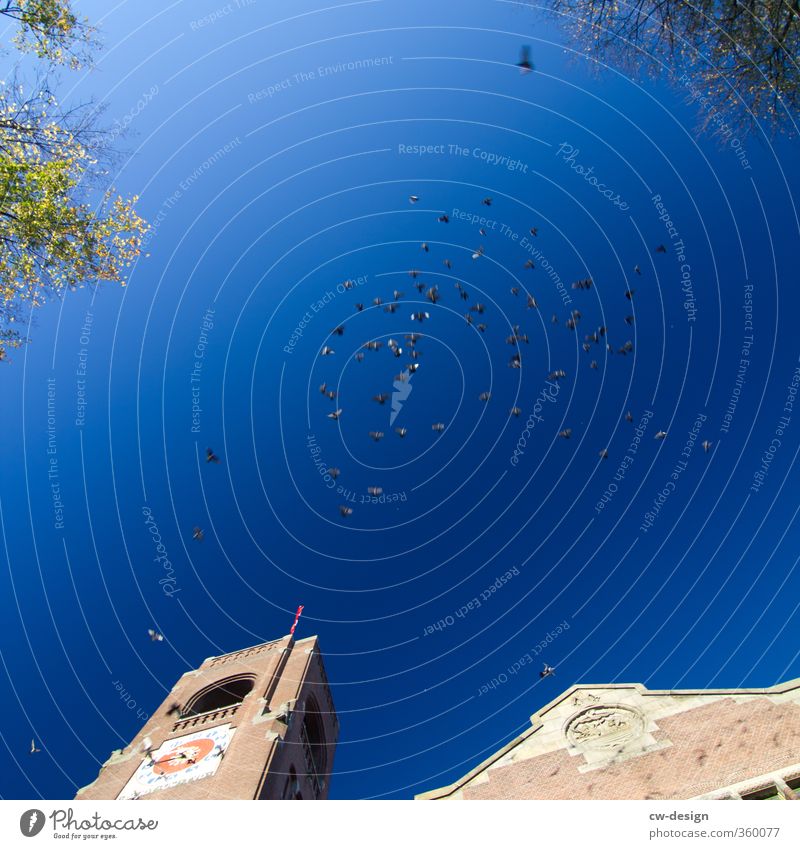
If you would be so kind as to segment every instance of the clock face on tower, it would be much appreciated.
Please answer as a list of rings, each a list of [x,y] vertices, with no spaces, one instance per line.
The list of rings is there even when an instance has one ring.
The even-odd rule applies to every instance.
[[[135,773],[118,796],[119,800],[134,799],[155,791],[165,789],[189,781],[205,778],[215,774],[226,751],[235,730],[229,723],[165,741],[160,747],[144,759]]]

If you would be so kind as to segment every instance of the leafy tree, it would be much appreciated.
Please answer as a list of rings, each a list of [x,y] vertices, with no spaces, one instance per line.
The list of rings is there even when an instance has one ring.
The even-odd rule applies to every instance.
[[[621,0],[550,0],[550,7],[564,19],[587,51],[600,60],[638,67],[645,66],[663,73],[665,64],[691,81],[699,94],[707,99],[708,109],[729,115],[728,124],[745,128],[757,120],[765,122],[772,131],[789,125],[800,103],[800,0]]]
[[[74,67],[79,66],[88,55],[88,49],[93,46],[93,31],[86,22],[73,13],[69,0],[0,0],[0,15],[11,19],[20,25],[14,39],[14,45],[23,52],[32,52],[40,58],[59,64],[69,64]]]
[[[72,63],[79,49],[77,41],[86,31],[71,12],[69,3],[56,0],[18,1],[0,6],[0,13],[19,21],[21,44],[32,43],[37,54],[48,62],[46,68],[27,87],[15,73],[10,80],[0,83],[0,359],[5,359],[9,348],[18,347],[28,341],[17,328],[31,310],[72,289],[106,280],[124,285],[126,270],[138,256],[147,226],[134,210],[137,197],[126,199],[102,187],[106,173],[104,166],[113,156],[107,145],[110,134],[96,126],[98,112],[88,103],[65,110],[50,88],[51,63]]]

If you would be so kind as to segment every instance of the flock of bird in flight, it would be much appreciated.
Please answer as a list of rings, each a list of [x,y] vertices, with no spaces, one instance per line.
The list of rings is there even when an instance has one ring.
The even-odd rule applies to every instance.
[[[422,332],[404,333],[404,342],[390,337],[385,345],[393,357],[399,359],[405,354],[410,360],[394,379],[394,387],[407,382],[412,374],[419,369],[422,353],[418,343],[425,338]],[[412,309],[410,319],[421,324],[431,319],[431,310],[442,300],[443,294],[438,285],[424,282],[418,269],[412,268],[408,273],[417,292],[432,305],[425,310]],[[588,354],[603,342],[608,353],[626,356],[634,350],[633,341],[628,339],[618,349],[611,345],[607,326],[600,326],[584,336],[581,349]],[[528,334],[523,332],[520,324],[514,324],[505,340],[514,350],[508,364],[509,368],[522,369],[522,346],[529,344]],[[464,315],[466,322],[482,333],[487,330],[485,303],[476,302],[469,305]],[[392,315],[399,311],[404,294],[396,288],[386,300],[377,295],[372,301],[372,306]],[[319,392],[335,404],[335,409],[327,413],[327,418],[337,422],[345,412],[338,404],[338,393],[325,381],[319,387]],[[527,309],[539,309],[539,304],[527,286],[515,285],[510,288],[511,295],[518,298],[522,295]],[[385,344],[377,338],[365,342],[355,354],[356,361],[363,361],[368,352],[378,352]],[[582,317],[580,309],[573,309],[563,323],[567,330],[577,333]],[[458,299],[466,304],[472,299],[463,282],[457,280],[454,284]],[[572,283],[573,290],[589,291],[593,286],[592,278],[585,278]],[[560,381],[567,377],[566,370],[558,369],[547,374],[548,381]],[[387,391],[372,396],[372,400],[383,407],[391,396]],[[320,357],[333,357],[337,353],[330,342],[320,349]],[[444,422],[436,421],[430,424],[432,431],[440,435],[447,427]],[[369,430],[368,437],[378,443],[386,434],[380,430]],[[479,261],[486,250],[480,245],[470,254],[473,261]],[[493,393],[483,390],[476,396],[479,401],[488,403]],[[352,516],[353,507],[339,504],[340,516]],[[341,337],[346,330],[343,324],[331,330],[331,337]],[[557,433],[561,439],[572,438],[572,428],[564,428]],[[338,467],[329,467],[326,472],[335,480],[342,473]],[[376,496],[383,492],[382,487],[373,485],[367,488],[369,495]],[[393,430],[402,439],[408,434],[408,427],[399,426]],[[431,244],[422,241],[420,249],[424,255],[431,255]],[[624,293],[627,300],[632,303],[636,290],[628,287]],[[527,259],[522,268],[533,271],[536,267],[533,259]],[[623,318],[628,327],[634,325],[635,315],[629,314]],[[510,415],[518,417],[523,413],[518,405],[509,410]],[[453,267],[453,261],[443,257],[442,263],[449,272]],[[655,440],[664,440],[667,435],[665,430],[657,430]],[[598,453],[603,460],[609,457],[608,448],[602,448]],[[484,197],[481,204],[490,208],[493,202],[491,197]],[[436,221],[443,224],[449,223],[449,217],[443,213]],[[363,302],[355,302],[355,310],[360,313],[366,308]],[[419,202],[419,195],[413,194],[407,199],[412,205]],[[626,422],[633,423],[633,414],[629,409],[624,416]],[[711,449],[711,443],[705,440],[701,445],[706,453]],[[538,228],[534,226],[528,229],[531,236],[538,237]],[[345,290],[355,288],[353,281],[344,281]],[[657,245],[655,253],[666,253],[665,245]],[[590,359],[589,368],[598,369],[597,359]],[[557,314],[552,314],[551,324],[560,324]],[[633,270],[641,276],[641,269],[637,264]],[[478,235],[486,237],[486,230],[481,228]]]
[[[393,380],[395,388],[404,383],[420,368],[419,358],[423,355],[418,344],[425,337],[421,331],[403,334],[403,342],[390,337],[385,345],[394,358],[399,359],[406,355],[409,360]],[[439,285],[426,283],[420,277],[424,273],[413,267],[408,273],[417,292],[431,304],[428,308],[411,310],[410,320],[422,325],[433,317],[431,312],[443,297]],[[616,349],[609,340],[607,326],[600,326],[584,336],[581,349],[589,355],[595,347],[604,343],[607,353],[625,356],[634,350],[633,342],[629,339]],[[505,340],[514,350],[507,365],[514,369],[522,369],[522,346],[529,344],[528,334],[523,332],[520,324],[514,324]],[[464,314],[466,322],[483,334],[487,328],[487,306],[478,301],[470,304]],[[372,307],[382,307],[386,314],[395,314],[400,310],[404,292],[395,289],[386,301],[377,295],[372,302]],[[514,285],[509,292],[516,298],[523,297],[526,309],[539,309],[539,304],[526,285]],[[379,352],[385,344],[376,338],[365,342],[355,354],[355,361],[362,362],[368,352]],[[583,317],[579,309],[573,309],[563,322],[567,331],[576,332]],[[523,48],[518,66],[523,74],[534,69],[527,46]],[[457,280],[454,284],[458,299],[466,304],[472,299],[463,282]],[[319,392],[330,401],[337,402],[338,394],[327,382],[320,383]],[[592,290],[592,278],[584,278],[572,283],[572,289],[580,291]],[[557,369],[546,375],[549,381],[560,381],[568,377],[565,369]],[[378,405],[384,406],[391,396],[389,392],[380,392],[371,397]],[[345,412],[337,403],[336,408],[325,415],[330,419],[337,422]],[[206,448],[206,463],[219,464],[221,458],[210,448]],[[442,421],[433,421],[430,426],[433,433],[442,434],[448,426]],[[471,254],[471,261],[479,261],[486,251],[481,243]],[[320,357],[333,357],[336,352],[330,343],[320,349]],[[203,542],[204,532],[198,525],[192,528],[192,540]],[[367,435],[375,442],[381,441],[386,434],[380,430],[370,430]],[[366,488],[369,496],[379,496],[384,492],[382,486],[372,485]],[[147,633],[152,642],[164,641],[163,635],[150,628]],[[353,508],[343,504],[338,507],[341,517],[352,516]],[[481,403],[489,403],[492,392],[482,391],[476,397]],[[555,668],[546,664],[540,674],[541,678],[553,676]],[[568,427],[557,432],[560,439],[572,438],[572,429]],[[335,480],[341,475],[341,469],[331,466],[325,470]],[[408,427],[398,426],[393,429],[399,438],[406,438]],[[338,325],[331,333],[331,338],[343,336],[345,325]],[[623,295],[632,304],[636,290],[628,287]],[[509,409],[509,415],[519,417],[523,411],[518,405]],[[524,270],[533,271],[536,266],[531,258],[523,263]],[[427,257],[431,252],[431,245],[422,241],[420,249]],[[446,257],[441,260],[448,272],[454,268],[452,260]],[[635,315],[629,314],[623,318],[628,328],[635,323]],[[449,215],[443,213],[436,219],[439,224],[449,224]],[[627,423],[634,423],[633,413],[629,409],[623,417]],[[412,193],[407,199],[412,205],[419,202],[420,196]],[[663,440],[667,435],[665,430],[657,430],[654,439]],[[609,457],[609,449],[603,448],[597,453],[604,460]],[[656,254],[666,254],[666,247],[660,243],[655,249]],[[493,202],[492,197],[484,197],[481,203],[489,208]],[[365,304],[357,301],[354,306],[357,312],[365,311]],[[531,237],[538,237],[538,227],[532,225],[529,230]],[[710,450],[712,443],[707,440],[701,443],[705,453]],[[355,282],[345,281],[343,285],[346,290],[355,288]],[[550,321],[554,326],[560,323],[557,314],[553,314]],[[590,369],[598,369],[597,359],[590,359]],[[637,276],[642,274],[639,264],[632,269]],[[485,237],[487,232],[481,227],[478,235]],[[32,742],[31,753],[38,751]]]

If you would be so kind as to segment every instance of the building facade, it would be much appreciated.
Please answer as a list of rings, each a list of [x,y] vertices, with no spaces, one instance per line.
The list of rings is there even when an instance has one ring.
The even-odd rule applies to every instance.
[[[139,799],[327,799],[338,732],[338,722],[316,636],[295,642],[289,637],[205,660],[199,668],[185,673],[129,746],[112,754],[93,783],[77,792],[76,800]]]
[[[639,684],[574,686],[531,717],[531,728],[451,785],[419,795],[417,799],[798,799],[800,795],[800,678],[768,689],[651,691]]]

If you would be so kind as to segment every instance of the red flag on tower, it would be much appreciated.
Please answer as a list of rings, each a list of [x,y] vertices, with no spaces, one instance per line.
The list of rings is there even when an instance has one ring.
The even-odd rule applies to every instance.
[[[304,607],[303,605],[300,605],[297,610],[293,625],[290,630],[290,635],[293,636],[300,617]]]

